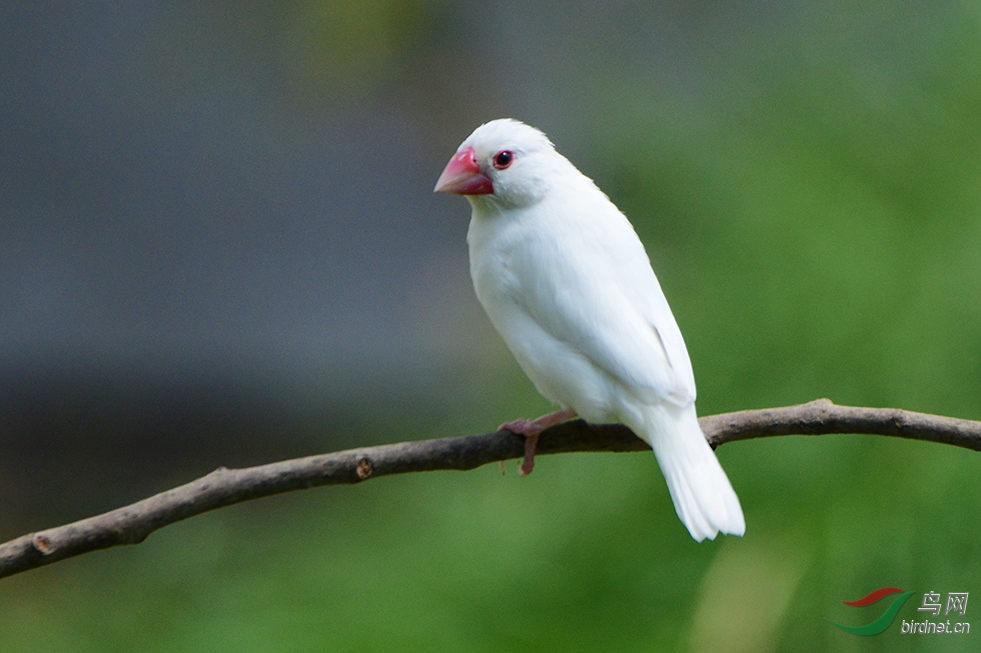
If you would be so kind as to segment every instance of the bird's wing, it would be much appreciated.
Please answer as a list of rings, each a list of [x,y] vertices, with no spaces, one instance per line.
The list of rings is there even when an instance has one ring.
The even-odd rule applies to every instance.
[[[690,361],[682,336],[650,265],[642,244],[625,218],[610,204],[616,216],[560,233],[557,238],[543,237],[535,251],[524,263],[531,269],[514,272],[525,286],[519,294],[519,304],[537,324],[551,336],[568,344],[614,378],[645,399],[657,398],[685,406],[695,400],[695,385]]]

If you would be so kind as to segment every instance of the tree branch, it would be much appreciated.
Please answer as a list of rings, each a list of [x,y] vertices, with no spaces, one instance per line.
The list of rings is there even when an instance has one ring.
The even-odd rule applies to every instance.
[[[165,526],[211,510],[257,498],[322,485],[357,483],[372,478],[401,473],[442,470],[469,470],[489,463],[523,456],[524,437],[501,431],[494,433],[391,444],[318,455],[243,469],[220,468],[201,478],[130,505],[97,516],[20,537],[0,545],[0,578],[99,549],[142,542],[150,533]],[[887,435],[950,444],[981,452],[981,422],[898,410],[836,406],[830,400],[822,399],[805,404],[781,408],[750,410],[704,417],[699,421],[713,449],[728,442],[768,436],[846,433]],[[626,452],[651,450],[623,425],[589,425],[579,419],[552,427],[541,434],[537,449],[538,455],[590,451]]]

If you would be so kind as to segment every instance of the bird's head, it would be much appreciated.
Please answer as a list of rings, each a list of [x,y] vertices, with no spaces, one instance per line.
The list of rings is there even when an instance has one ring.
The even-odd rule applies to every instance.
[[[572,166],[562,156],[557,154],[553,145],[541,131],[514,119],[498,119],[480,126],[462,143],[443,171],[433,191],[464,195],[474,203],[490,202],[512,207],[531,205],[540,200],[550,187],[550,181],[556,169],[565,165]]]

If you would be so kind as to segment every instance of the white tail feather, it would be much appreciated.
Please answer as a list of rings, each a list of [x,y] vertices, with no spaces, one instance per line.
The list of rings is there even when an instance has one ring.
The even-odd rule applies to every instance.
[[[714,539],[719,532],[741,536],[745,531],[745,522],[739,501],[726,475],[699,426],[694,405],[681,408],[669,404],[646,409],[644,429],[637,431],[651,445],[664,476],[678,516],[695,540]]]

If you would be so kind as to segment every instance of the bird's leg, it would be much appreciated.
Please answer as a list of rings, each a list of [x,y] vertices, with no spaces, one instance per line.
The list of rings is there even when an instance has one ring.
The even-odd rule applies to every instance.
[[[575,411],[566,408],[543,416],[533,420],[519,419],[502,424],[497,430],[506,430],[526,437],[524,460],[519,468],[519,475],[523,476],[532,473],[534,466],[534,457],[538,439],[541,432],[549,427],[577,416]]]

